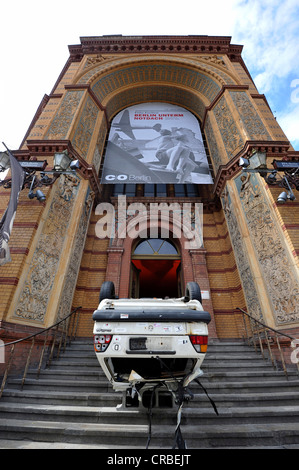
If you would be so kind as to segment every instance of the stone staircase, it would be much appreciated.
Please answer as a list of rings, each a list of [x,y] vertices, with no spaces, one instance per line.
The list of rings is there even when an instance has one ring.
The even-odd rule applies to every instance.
[[[115,407],[121,403],[122,395],[113,391],[97,362],[91,341],[75,340],[58,359],[53,361],[50,369],[43,369],[38,380],[34,370],[29,371],[24,388],[20,390],[20,379],[9,379],[0,402],[0,449],[15,448],[41,448],[45,449],[58,448],[146,449],[149,430],[147,409],[143,407],[119,410]],[[290,372],[288,380],[282,371],[274,371],[271,363],[263,360],[252,348],[241,342],[210,341],[203,367],[205,374],[200,380],[217,406],[219,416],[216,415],[207,397],[197,383],[190,387],[195,397],[184,405],[181,422],[181,430],[188,449],[233,448],[299,448],[299,378],[296,371]],[[152,431],[149,449],[171,449],[174,443],[174,434],[177,416],[177,405],[172,408],[153,408]]]

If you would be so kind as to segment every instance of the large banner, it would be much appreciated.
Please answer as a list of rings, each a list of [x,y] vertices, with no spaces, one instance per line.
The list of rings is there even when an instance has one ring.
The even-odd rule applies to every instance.
[[[213,184],[204,147],[199,124],[195,116],[184,108],[165,103],[145,103],[127,108],[116,115],[112,122],[106,150],[101,182],[105,184],[130,183],[178,183]]]

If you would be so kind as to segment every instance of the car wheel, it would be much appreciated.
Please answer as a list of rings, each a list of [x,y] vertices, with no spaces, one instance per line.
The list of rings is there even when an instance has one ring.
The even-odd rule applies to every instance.
[[[191,300],[198,300],[201,304],[202,302],[201,290],[199,286],[196,282],[195,282],[188,282],[186,286],[185,295],[185,302],[187,302]]]
[[[100,302],[105,299],[114,299],[115,297],[115,287],[113,282],[111,281],[104,281],[102,285],[100,291],[99,300]]]

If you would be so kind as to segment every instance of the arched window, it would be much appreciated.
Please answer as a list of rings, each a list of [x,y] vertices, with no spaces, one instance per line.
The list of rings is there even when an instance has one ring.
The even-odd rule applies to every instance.
[[[137,246],[134,251],[133,256],[138,256],[142,255],[151,256],[163,256],[163,257],[167,256],[178,255],[178,252],[175,246],[169,241],[165,239],[151,238],[140,242]]]

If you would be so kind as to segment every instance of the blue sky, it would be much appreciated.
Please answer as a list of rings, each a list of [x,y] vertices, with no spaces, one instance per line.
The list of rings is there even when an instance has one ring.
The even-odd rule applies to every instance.
[[[194,0],[177,3],[172,0],[152,0],[148,2],[115,0],[108,2],[96,0],[53,0],[49,3],[38,0],[14,0],[14,2],[2,2],[0,7],[1,23],[0,33],[1,47],[0,102],[0,150],[3,142],[12,149],[18,148],[28,128],[38,106],[45,93],[49,94],[68,57],[68,44],[80,44],[80,36],[101,36],[106,34],[139,35],[212,35],[232,36],[232,43],[244,45],[243,58],[257,86],[260,93],[264,93],[277,120],[296,150],[299,149],[299,0],[208,0]]]
[[[260,93],[264,93],[275,116],[295,149],[299,151],[299,4],[298,0],[249,0],[235,2],[235,19],[232,32],[233,41],[244,45],[242,56]]]

